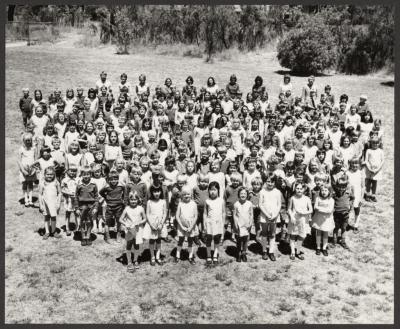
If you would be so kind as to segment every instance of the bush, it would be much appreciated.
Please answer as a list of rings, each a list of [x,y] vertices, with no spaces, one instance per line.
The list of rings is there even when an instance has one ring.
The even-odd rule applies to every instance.
[[[333,67],[336,63],[337,59],[337,51],[335,43],[335,39],[329,29],[321,19],[316,19],[307,17],[298,24],[296,28],[287,33],[279,43],[277,49],[278,53],[277,57],[282,66],[291,69],[294,73],[309,74],[316,74]]]

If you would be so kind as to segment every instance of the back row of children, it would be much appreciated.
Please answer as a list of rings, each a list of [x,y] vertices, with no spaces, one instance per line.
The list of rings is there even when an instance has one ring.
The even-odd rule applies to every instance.
[[[157,87],[150,102],[150,88],[141,74],[134,98],[130,89],[126,90],[126,75],[122,74],[116,103],[108,82],[101,79],[97,89],[89,89],[88,97],[83,97],[82,88],[77,89],[77,97],[70,88],[63,101],[58,90],[54,92],[57,101],[44,102],[40,91],[36,90],[29,106],[29,94],[26,88],[20,103],[25,125],[23,144],[19,151],[19,168],[26,206],[32,206],[32,193],[35,182],[39,181],[40,206],[45,216],[46,238],[54,234],[57,211],[63,197],[66,217],[66,234],[70,235],[70,218],[73,213],[82,233],[82,245],[90,245],[91,224],[96,232],[104,230],[105,241],[109,242],[109,229],[114,226],[119,234],[124,224],[128,236],[135,240],[137,249],[144,238],[148,240],[152,253],[151,264],[162,263],[160,256],[161,239],[173,230],[178,236],[177,262],[184,240],[189,240],[190,262],[194,262],[194,244],[206,243],[207,249],[207,263],[217,262],[221,244],[228,231],[237,244],[239,261],[245,261],[249,233],[253,234],[263,247],[263,259],[275,260],[275,245],[276,225],[280,226],[282,240],[291,243],[291,258],[303,258],[300,241],[309,233],[310,224],[316,231],[317,254],[327,255],[327,233],[333,230],[335,244],[341,231],[340,244],[347,249],[346,236],[350,214],[354,213],[353,231],[358,232],[361,199],[376,201],[377,180],[381,180],[383,161],[381,121],[373,118],[364,94],[357,105],[348,105],[348,95],[342,95],[337,108],[330,86],[326,86],[317,105],[315,99],[316,90],[309,86],[303,98],[291,97],[290,77],[285,76],[278,102],[274,108],[271,104],[261,77],[256,77],[252,90],[243,100],[236,76],[232,75],[225,89],[219,89],[211,76],[198,94],[191,76],[180,93],[168,77],[163,87]],[[210,252],[214,241],[214,253]]]

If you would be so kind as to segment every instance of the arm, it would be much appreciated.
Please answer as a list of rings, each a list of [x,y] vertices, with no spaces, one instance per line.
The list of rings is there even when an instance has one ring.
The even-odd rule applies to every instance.
[[[59,211],[61,207],[61,197],[62,195],[60,185],[58,182],[59,181],[56,181],[57,197],[57,211]]]
[[[151,211],[150,203],[148,201],[147,206],[147,210],[146,212],[148,216],[147,219],[147,221],[152,230],[155,230],[156,228],[154,226],[155,223],[152,220],[151,215],[150,217]]]
[[[270,213],[268,207],[266,205],[266,200],[264,194],[261,190],[260,194],[259,207],[261,211],[262,214],[268,218],[272,217],[270,215]]]
[[[42,182],[39,186],[39,206],[41,211],[43,211],[44,206],[43,199],[43,186]]]
[[[181,215],[181,202],[179,202],[176,213],[176,220],[179,226],[185,230],[188,229],[182,225],[181,218],[180,219]]]
[[[281,208],[281,195],[280,191],[277,190],[276,197],[276,205],[275,203],[276,208],[272,210],[274,210],[271,214],[271,219],[273,219],[277,218],[280,212]]]
[[[238,215],[239,217],[237,206],[236,208],[236,203],[234,206],[233,213],[234,225],[237,229],[239,225],[238,224]]]
[[[119,222],[124,226],[126,226],[126,217],[127,211],[126,213],[126,208],[125,208],[119,219]]]

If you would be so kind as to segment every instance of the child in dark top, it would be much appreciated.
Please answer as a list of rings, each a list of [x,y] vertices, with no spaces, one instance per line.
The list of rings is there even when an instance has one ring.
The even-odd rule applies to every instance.
[[[129,131],[125,131],[124,133],[123,131],[123,139],[120,144],[121,144],[122,155],[124,160],[127,161],[129,161],[132,157],[133,154],[132,149],[134,146],[134,142],[131,137],[131,135]]]
[[[193,190],[193,198],[196,204],[197,204],[198,214],[198,218],[197,223],[199,230],[200,237],[203,241],[205,237],[205,232],[204,228],[203,217],[205,202],[208,198],[208,189],[209,179],[207,175],[199,173],[198,178],[198,184]]]
[[[26,128],[26,126],[27,122],[30,118],[32,115],[32,111],[31,107],[32,97],[29,96],[29,89],[27,88],[23,88],[23,97],[20,99],[19,103],[19,107],[22,113],[23,123]]]
[[[112,170],[108,177],[108,184],[110,185],[102,189],[99,194],[103,197],[106,203],[105,218],[106,223],[105,228],[105,233],[104,238],[106,243],[110,244],[110,238],[109,227],[117,225],[117,242],[120,242],[121,235],[120,234],[120,226],[119,219],[124,209],[124,201],[126,200],[125,196],[126,192],[126,188],[118,184],[119,180],[119,176],[116,171]]]
[[[146,185],[141,179],[142,171],[140,167],[138,166],[133,166],[131,169],[129,177],[130,177],[130,181],[127,185],[126,188],[125,203],[128,203],[128,196],[132,193],[136,193],[140,199],[140,201],[139,205],[141,205],[144,209],[147,205],[148,197],[148,189]]]
[[[237,172],[231,175],[230,180],[231,184],[226,188],[224,197],[226,204],[226,216],[225,223],[224,227],[226,231],[229,225],[231,228],[231,240],[233,241],[235,240],[234,235],[234,225],[233,216],[234,206],[235,202],[239,200],[238,191],[242,184],[242,176]]]
[[[280,240],[289,243],[289,235],[286,233],[288,232],[287,228],[289,221],[287,210],[290,194],[290,189],[286,179],[283,178],[278,176],[276,182],[276,187],[281,193],[281,202],[280,219],[281,233]]]
[[[81,232],[82,239],[81,244],[82,246],[91,245],[92,243],[90,237],[93,224],[93,220],[95,220],[98,208],[98,192],[97,187],[95,183],[91,182],[91,171],[89,166],[85,166],[81,171],[81,183],[77,185],[75,196],[75,212],[77,216],[80,216]]]
[[[210,170],[210,161],[211,151],[204,148],[202,148],[200,152],[200,161],[196,166],[196,171],[197,173],[208,174],[208,173]]]
[[[254,229],[254,231],[252,227],[251,231],[252,235],[253,233],[256,241],[260,241],[261,228],[260,221],[260,217],[261,211],[259,205],[260,192],[262,188],[263,184],[263,181],[258,177],[256,177],[251,180],[251,188],[249,192],[249,201],[252,202],[253,206],[253,214],[254,226],[253,224]]]
[[[346,234],[349,218],[349,213],[352,211],[354,198],[354,191],[352,186],[348,182],[348,178],[346,174],[343,174],[337,181],[333,186],[334,191],[332,195],[334,200],[334,210],[333,217],[334,215],[335,228],[333,231],[333,246],[338,242],[338,234],[339,228],[341,231],[341,238],[340,243],[343,248],[348,249],[349,248],[346,242]]]

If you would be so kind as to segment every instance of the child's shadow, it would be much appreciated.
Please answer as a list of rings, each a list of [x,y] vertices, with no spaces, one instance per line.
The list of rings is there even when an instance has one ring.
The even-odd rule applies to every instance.
[[[281,241],[277,243],[277,247],[280,253],[284,255],[289,255],[291,253],[290,246],[289,244],[283,241]]]
[[[76,231],[74,232],[73,233],[73,240],[76,241],[82,241],[82,236],[81,231]],[[90,240],[93,241],[97,240],[97,235],[93,233],[91,233],[90,236]]]
[[[199,247],[197,251],[197,257],[200,259],[204,259],[204,261],[207,257],[207,251],[206,247]]]
[[[38,200],[38,198],[34,196],[32,198],[32,203],[34,203],[34,205],[30,207],[35,208],[39,209],[38,208],[40,207],[36,204],[35,204]],[[18,200],[19,204],[24,205],[25,205],[25,200],[26,199],[22,198]]]
[[[41,236],[43,236],[45,233],[45,229],[43,226],[41,229],[40,227],[37,231],[37,233]],[[59,233],[60,235],[61,231],[59,228],[58,228],[56,228],[56,233]]]
[[[228,256],[235,257],[237,256],[238,251],[236,246],[234,246],[230,245],[226,247],[225,252]]]
[[[182,249],[181,251],[180,260],[188,260],[189,258],[189,253],[187,249]],[[176,247],[171,250],[170,255],[172,257],[176,257],[177,248]]]
[[[255,242],[251,244],[250,245],[249,243],[248,250],[257,255],[261,255],[262,253],[262,248],[260,244],[261,243]]]

